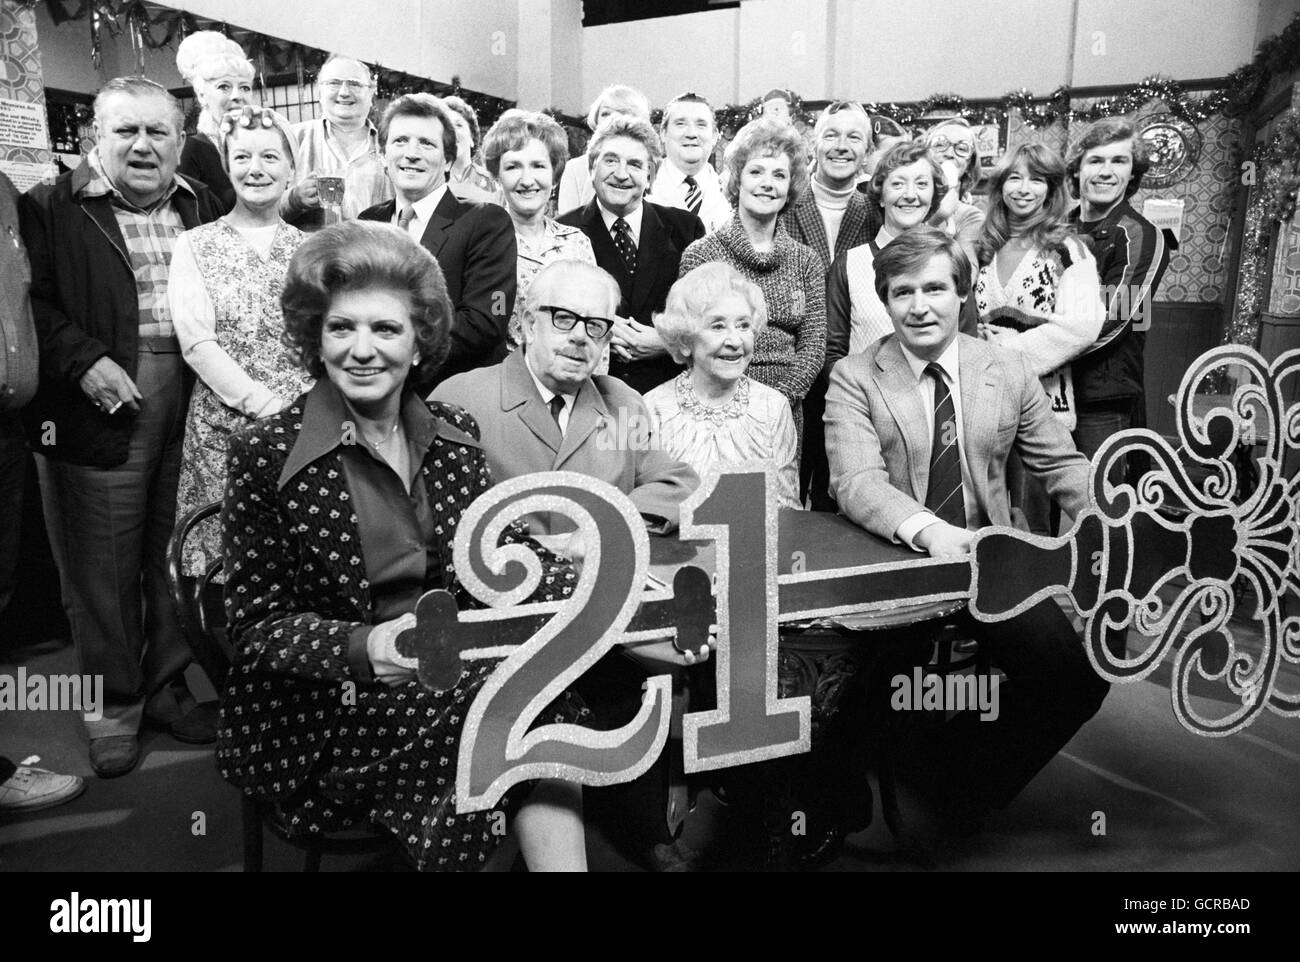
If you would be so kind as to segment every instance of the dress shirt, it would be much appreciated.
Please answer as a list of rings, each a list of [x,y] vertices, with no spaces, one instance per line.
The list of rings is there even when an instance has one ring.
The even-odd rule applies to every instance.
[[[638,204],[635,210],[623,217],[629,228],[632,239],[639,253],[641,245],[640,240],[641,230],[644,208],[643,204]],[[607,233],[612,239],[613,235],[613,227],[619,216],[607,210],[598,200],[597,205],[603,220]]]
[[[718,174],[710,164],[704,163],[694,177],[701,193],[701,204],[698,215],[705,225],[706,231],[711,232],[731,220],[733,211],[724,194]],[[690,210],[686,200],[688,188],[684,181],[686,174],[665,157],[657,172],[653,187],[646,197],[647,201],[684,210]]]
[[[968,527],[977,528],[980,516],[980,508],[975,496],[966,452],[960,381],[959,350],[960,339],[955,337],[950,345],[935,362],[943,371],[953,401],[958,433],[964,504]],[[927,423],[927,438],[933,439],[935,388],[934,380],[926,374],[927,361],[916,356],[900,341],[900,347],[915,379]],[[895,539],[919,551],[923,550],[915,543],[915,538],[923,529],[939,520],[933,513],[925,509],[903,520],[895,534]],[[928,447],[923,455],[928,463],[931,453]],[[925,499],[925,492],[916,492],[920,499]]]
[[[556,396],[557,392],[552,391],[543,384],[534,372],[526,352],[524,358],[525,365],[545,405],[549,407],[552,398]],[[576,395],[560,394],[565,405],[558,418],[558,424],[562,435],[566,433],[576,399]]]
[[[445,183],[411,205],[414,215],[406,229],[411,237],[420,242],[434,212],[448,189],[448,185]],[[391,223],[400,227],[399,220],[404,203],[399,196],[395,201],[394,215]]]

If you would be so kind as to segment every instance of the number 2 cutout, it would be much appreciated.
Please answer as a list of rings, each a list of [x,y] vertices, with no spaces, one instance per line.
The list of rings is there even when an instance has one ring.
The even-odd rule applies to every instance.
[[[682,506],[681,538],[716,542],[717,654],[717,706],[715,710],[685,714],[683,721],[684,769],[688,772],[712,770],[810,751],[811,699],[807,696],[784,699],[778,697],[778,636],[776,475],[765,463],[757,463],[710,479]]]
[[[630,781],[651,767],[668,738],[671,706],[671,676],[661,675],[648,679],[642,704],[634,719],[619,729],[600,731],[571,724],[547,724],[528,730],[550,703],[617,644],[623,630],[642,601],[650,554],[644,522],[629,499],[606,482],[571,472],[554,472],[541,476],[524,476],[499,484],[474,502],[461,519],[454,544],[454,566],[466,589],[496,610],[474,613],[474,620],[518,617],[522,612],[555,613],[530,640],[511,651],[487,680],[470,708],[462,734],[457,771],[457,809],[462,812],[491,808],[512,785],[549,776],[596,786]],[[588,548],[576,591],[565,602],[520,606],[539,586],[543,571],[538,557],[524,544],[498,544],[507,525],[526,514],[543,511],[576,521]]]

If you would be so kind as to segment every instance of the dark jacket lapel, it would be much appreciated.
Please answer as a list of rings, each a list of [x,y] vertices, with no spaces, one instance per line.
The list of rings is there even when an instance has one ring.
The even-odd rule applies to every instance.
[[[440,200],[433,213],[421,239],[422,245],[437,257],[446,241],[448,232],[461,211],[461,205],[449,188]]]
[[[583,211],[582,228],[591,242],[597,264],[612,275],[618,283],[625,302],[629,302],[633,279],[627,270],[621,255],[615,246],[610,232],[606,228],[597,202],[594,198]]]
[[[632,315],[639,314],[638,308],[648,300],[663,262],[671,257],[675,247],[662,220],[652,204],[644,202],[640,236],[637,248],[636,270],[628,300]]]

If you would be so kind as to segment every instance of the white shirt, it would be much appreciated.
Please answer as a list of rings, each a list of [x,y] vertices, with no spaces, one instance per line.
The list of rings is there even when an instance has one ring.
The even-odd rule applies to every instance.
[[[698,215],[703,222],[707,231],[711,232],[729,222],[733,214],[732,208],[727,201],[718,175],[710,164],[705,163],[694,176],[701,193],[701,205]],[[686,200],[688,188],[684,181],[686,174],[674,165],[670,159],[665,158],[657,171],[652,189],[645,199],[651,202],[684,210],[690,210]]]
[[[955,336],[951,344],[935,362],[942,370],[953,401],[959,441],[958,445],[967,527],[974,530],[978,527],[980,508],[974,492],[967,456],[960,382],[959,349],[960,338]],[[934,427],[935,381],[924,372],[929,362],[916,356],[900,341],[900,348],[912,371],[925,414],[928,438],[933,438]],[[915,542],[915,537],[926,527],[940,520],[930,511],[924,510],[914,514],[903,521],[895,533],[895,539],[919,551],[923,550]],[[927,449],[925,455],[928,461],[931,452]]]
[[[629,227],[633,241],[639,252],[641,244],[641,229],[644,210],[643,204],[638,204],[636,209],[623,217]],[[597,199],[597,207],[602,217],[607,233],[613,238],[613,226],[619,216],[609,211]]]
[[[417,242],[421,240],[435,210],[449,188],[445,183],[424,197],[410,205],[413,211],[414,215],[407,227],[408,232]],[[399,196],[396,200],[392,224],[399,226],[399,219],[404,203]]]
[[[558,393],[551,390],[544,385],[533,371],[526,352],[524,358],[526,367],[544,403],[549,408],[552,399]],[[568,425],[576,399],[576,395],[560,394],[564,402],[564,407],[559,415],[558,422],[561,434],[566,434]]]

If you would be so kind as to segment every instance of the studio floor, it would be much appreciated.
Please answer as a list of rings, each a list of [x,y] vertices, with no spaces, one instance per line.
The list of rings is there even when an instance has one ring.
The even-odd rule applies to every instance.
[[[980,833],[954,852],[939,868],[946,871],[1293,871],[1300,868],[1300,721],[1265,713],[1247,730],[1226,738],[1201,738],[1184,731],[1172,712],[1167,664],[1143,682],[1114,686],[1100,712],[1007,809],[996,813]],[[86,793],[63,807],[19,817],[0,817],[0,871],[240,871],[241,865],[240,803],[236,791],[219,779],[211,749],[183,745],[162,734],[145,734],[141,766],[127,777],[104,781],[91,775],[80,721],[72,712],[6,712],[0,730],[0,750],[15,760],[39,753],[42,766],[85,776]],[[878,810],[870,828],[853,836],[828,871],[923,871],[901,855]],[[76,663],[70,644],[60,638],[0,648],[0,672],[75,673]],[[323,871],[406,870],[396,856],[325,857]],[[596,829],[589,833],[589,858],[593,870],[636,870]],[[685,841],[699,843],[710,833],[718,812],[708,794],[686,825]],[[300,870],[301,853],[267,836],[266,870]],[[1300,672],[1287,665],[1278,687],[1300,691]],[[191,669],[193,687],[203,698],[212,692],[196,669]]]

